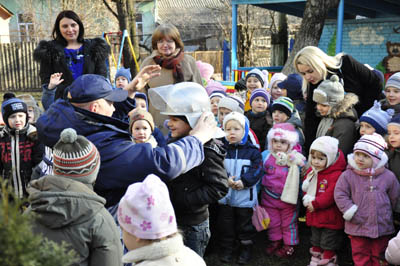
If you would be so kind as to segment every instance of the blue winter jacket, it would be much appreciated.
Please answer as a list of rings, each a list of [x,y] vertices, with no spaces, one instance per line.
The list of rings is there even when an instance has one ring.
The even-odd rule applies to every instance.
[[[246,123],[245,134],[240,143],[236,144],[229,144],[225,139],[227,153],[224,162],[228,175],[228,177],[235,176],[235,181],[242,180],[245,189],[239,190],[235,190],[229,187],[229,192],[224,198],[219,201],[219,203],[234,207],[251,208],[257,204],[257,191],[256,186],[263,176],[262,163],[262,158],[259,149],[252,144],[248,139],[249,128],[247,120]]]
[[[153,149],[149,143],[135,144],[131,141],[128,131],[128,124],[120,120],[91,112],[71,105],[67,100],[59,99],[37,120],[37,127],[40,140],[49,147],[53,147],[58,140],[62,130],[66,128],[74,128],[78,134],[87,137],[97,148],[101,157],[101,167],[95,185],[95,191],[107,200],[106,207],[116,205],[130,184],[143,181],[148,174],[155,174],[165,181],[170,180],[201,164],[204,159],[203,145],[196,137],[189,136],[181,139],[164,147],[158,147]]]

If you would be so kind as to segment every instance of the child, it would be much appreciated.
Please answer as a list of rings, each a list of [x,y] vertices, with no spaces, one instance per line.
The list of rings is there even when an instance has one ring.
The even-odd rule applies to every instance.
[[[176,213],[178,226],[183,233],[185,245],[189,247],[201,256],[203,256],[210,237],[208,205],[216,202],[225,196],[228,191],[228,178],[224,166],[224,157],[225,153],[221,144],[213,139],[204,144],[204,160],[202,164],[184,173],[172,180],[167,184],[170,193],[171,201]],[[160,113],[169,116],[168,125],[170,129],[171,135],[170,143],[189,135],[189,133],[195,126],[199,118],[203,112],[211,110],[208,95],[202,86],[196,83],[190,82],[181,82],[170,87],[168,86],[154,88],[149,92],[154,94],[154,99],[158,98],[161,100],[153,102],[154,107],[160,110]]]
[[[278,84],[286,79],[287,77],[285,74],[281,73],[277,72],[279,73],[275,73],[271,78],[269,85],[271,96],[272,97],[271,102],[272,102],[282,96],[287,96],[285,91],[282,91],[280,87],[278,87]]]
[[[190,249],[184,246],[182,237],[178,230],[174,210],[171,203],[166,185],[156,175],[148,175],[143,182],[135,183],[129,186],[118,207],[118,220],[123,233],[123,241],[129,252],[122,257],[122,263],[133,263],[133,265],[160,266],[182,265],[204,266],[206,265],[202,258]]]
[[[5,123],[5,126],[0,134],[0,151],[1,155],[0,168],[0,172],[3,179],[8,179],[14,190],[16,196],[20,198],[27,196],[26,187],[31,179],[32,172],[32,168],[39,164],[42,159],[44,148],[38,139],[36,128],[28,123],[27,105],[21,100],[17,98],[12,98],[3,102],[1,107],[3,119]]]
[[[348,93],[345,95],[343,86],[339,81],[339,77],[333,74],[329,80],[325,80],[313,91],[313,101],[317,103],[317,111],[322,118],[317,129],[316,137],[325,136],[325,135],[334,137],[339,140],[339,149],[343,152],[346,157],[351,151],[353,146],[357,139],[358,135],[355,124],[358,118],[354,106],[358,101],[358,96],[352,93]]]
[[[157,147],[157,142],[152,134],[154,130],[154,122],[152,117],[150,113],[141,109],[136,110],[130,115],[129,128],[133,138],[133,143],[150,143],[153,148]]]
[[[286,123],[284,122],[290,123],[294,126],[299,136],[299,145],[300,149],[296,148],[297,150],[301,152],[301,147],[304,143],[304,135],[302,129],[302,123],[298,113],[294,106],[293,102],[290,98],[286,97],[280,97],[274,101],[271,108],[272,114],[273,124],[282,123]]]
[[[221,91],[226,92],[226,87],[224,86],[219,82],[218,81],[210,80],[205,88],[207,92],[208,95],[210,96],[213,92],[217,91]]]
[[[217,120],[218,122],[218,106],[221,99],[227,96],[225,92],[223,91],[214,91],[209,95],[211,107],[212,114],[213,113]]]
[[[385,85],[385,88],[384,92],[386,97],[385,99],[381,101],[382,105],[382,109],[385,110],[390,108],[395,110],[395,114],[396,114],[400,113],[400,72],[393,74],[387,81]]]
[[[140,109],[148,111],[148,101],[147,97],[145,93],[137,92],[136,92],[134,96],[135,102],[135,109]]]
[[[360,132],[359,130],[360,136],[366,135],[364,134],[370,135],[374,133],[377,133],[383,136],[387,135],[387,125],[394,113],[394,109],[388,109],[384,112],[381,108],[381,104],[375,100],[373,107],[372,107],[364,113],[362,115],[359,120],[360,124]]]
[[[115,79],[115,84],[116,88],[120,89],[124,89],[131,81],[131,73],[129,68],[126,68],[122,67],[116,72]]]
[[[220,205],[218,219],[220,243],[221,249],[220,258],[221,262],[229,263],[232,259],[236,239],[240,240],[240,251],[238,261],[239,264],[247,264],[251,258],[251,252],[253,245],[253,239],[256,233],[251,221],[253,211],[252,209],[257,203],[257,194],[256,185],[262,177],[261,160],[261,155],[257,148],[248,141],[249,125],[244,115],[237,112],[232,112],[224,118],[223,127],[226,134],[226,146],[227,152],[224,163],[226,171],[229,177],[229,191],[227,195],[219,201]]]
[[[27,105],[28,109],[28,113],[29,123],[31,124],[35,124],[37,120],[40,116],[42,114],[42,110],[40,108],[38,104],[32,95],[28,94],[21,94],[23,95],[19,95],[16,97],[24,101]]]
[[[255,89],[264,88],[268,87],[268,71],[264,70],[262,71],[256,68],[253,69],[247,73],[246,78],[245,77],[247,91],[246,96],[245,106],[244,110],[246,111],[251,110],[250,102],[250,98],[251,94]]]
[[[354,146],[353,153],[348,156],[348,168],[340,177],[336,185],[334,193],[335,202],[342,213],[345,220],[345,231],[350,237],[352,249],[352,255],[355,266],[368,265],[386,265],[383,254],[387,246],[388,241],[394,232],[393,219],[392,211],[396,203],[400,193],[400,185],[393,172],[385,168],[388,159],[384,151],[386,147],[386,143],[382,136],[376,133],[369,135],[364,135],[360,139]]]
[[[262,187],[261,204],[266,210],[270,216],[270,223],[267,233],[271,242],[266,249],[266,253],[270,255],[273,254],[280,257],[289,257],[293,255],[294,251],[294,246],[299,243],[297,224],[297,201],[299,193],[300,172],[299,167],[304,165],[304,156],[292,149],[298,143],[298,136],[293,125],[286,123],[280,123],[274,125],[267,135],[268,145],[269,149],[263,152],[263,166],[265,174],[262,179]]]
[[[288,97],[293,100],[295,108],[298,112],[303,122],[304,119],[305,113],[305,101],[303,96],[302,85],[302,78],[299,74],[293,73],[295,74],[289,74],[285,80],[277,84],[278,87],[284,90],[286,90],[287,97]]]
[[[271,115],[268,110],[270,99],[269,93],[265,89],[261,88],[262,89],[255,89],[252,93],[250,99],[251,110],[245,112],[245,116],[248,118],[250,125],[251,129],[253,130],[257,137],[260,143],[260,147],[264,150],[266,136],[269,130],[272,126],[272,119]]]
[[[311,227],[312,234],[310,239],[312,246],[310,252],[312,256],[309,266],[324,265],[336,265],[337,257],[335,251],[340,248],[342,240],[342,231],[344,227],[344,222],[341,213],[337,207],[334,200],[334,188],[339,177],[346,167],[346,162],[343,154],[338,148],[338,140],[332,137],[327,136],[323,136],[316,139],[312,144],[310,148],[309,160],[310,166],[308,170],[304,181],[302,185],[302,189],[305,194],[303,197],[303,205],[307,208],[306,219],[307,225]]]

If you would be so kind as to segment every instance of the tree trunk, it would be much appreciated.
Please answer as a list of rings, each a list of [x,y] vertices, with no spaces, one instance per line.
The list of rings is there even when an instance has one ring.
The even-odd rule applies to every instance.
[[[297,32],[294,45],[289,57],[286,62],[282,72],[286,74],[294,73],[295,69],[293,65],[293,61],[295,56],[299,50],[306,46],[318,46],[319,40],[324,26],[325,20],[330,9],[338,6],[339,0],[307,0],[304,11],[303,18],[300,28],[299,32]]]
[[[278,13],[278,31],[276,32],[271,34],[271,50],[270,54],[271,54],[270,66],[280,66],[284,65],[285,61],[287,60],[288,54],[288,42],[287,19],[286,14],[282,13]]]

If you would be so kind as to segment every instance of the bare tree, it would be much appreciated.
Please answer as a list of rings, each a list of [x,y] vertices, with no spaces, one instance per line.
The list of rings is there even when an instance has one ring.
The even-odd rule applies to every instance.
[[[271,35],[271,54],[270,65],[275,66],[280,66],[284,64],[287,59],[288,53],[288,29],[287,18],[286,14],[282,13],[276,13],[270,10],[270,15],[272,19],[271,28],[270,27]]]

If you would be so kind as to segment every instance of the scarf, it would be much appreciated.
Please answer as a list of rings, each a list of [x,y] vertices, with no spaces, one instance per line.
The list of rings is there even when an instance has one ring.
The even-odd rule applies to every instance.
[[[317,170],[312,166],[311,165],[312,170],[308,173],[305,180],[302,185],[302,188],[303,192],[307,192],[305,193],[310,196],[315,198],[317,188],[318,170]]]
[[[334,121],[334,119],[329,117],[323,117],[320,122],[317,129],[316,138],[323,136],[326,136],[327,131],[330,129]]]
[[[184,53],[183,50],[178,49],[177,48],[175,52],[172,56],[168,57],[164,57],[158,54],[156,56],[152,57],[156,64],[160,65],[163,68],[168,69],[172,69],[173,71],[173,75],[175,82],[176,83],[183,82],[184,78],[181,63],[184,57]]]
[[[297,202],[299,191],[299,187],[300,171],[299,166],[304,166],[305,157],[301,154],[294,150],[287,154],[282,152],[275,153],[271,152],[272,156],[276,159],[276,164],[280,166],[284,166],[288,165],[289,169],[283,190],[280,199],[284,202],[291,204],[297,204]]]

